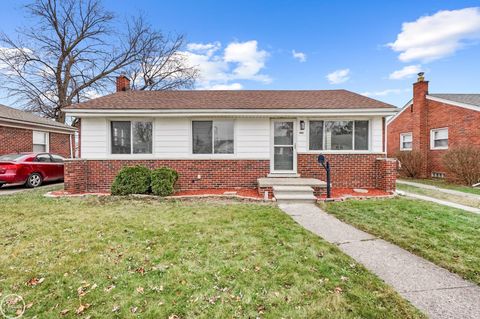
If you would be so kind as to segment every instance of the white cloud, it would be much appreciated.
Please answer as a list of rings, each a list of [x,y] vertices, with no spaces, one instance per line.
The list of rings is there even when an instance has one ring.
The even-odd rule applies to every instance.
[[[265,64],[265,61],[269,54],[264,50],[258,50],[257,45],[257,41],[254,40],[241,43],[237,42],[230,43],[224,50],[224,61],[236,63],[237,65],[233,72],[235,79],[259,80],[267,83],[271,81],[268,76],[259,74],[260,70],[264,68]]]
[[[395,42],[387,44],[396,52],[401,52],[398,59],[404,62],[416,60],[427,62],[445,57],[453,54],[470,41],[480,38],[480,8],[474,7],[465,9],[440,11],[430,16],[423,16],[413,22],[406,22],[402,24],[402,32],[398,34]]]
[[[406,66],[399,70],[397,70],[393,72],[389,75],[389,79],[397,80],[411,77],[416,74],[420,72],[421,72],[421,65],[408,65],[410,66]]]
[[[360,94],[369,97],[378,97],[390,95],[395,94],[399,94],[410,91],[410,89],[387,89],[382,91],[364,92]]]
[[[199,53],[203,53],[209,56],[213,55],[214,52],[218,51],[221,47],[221,43],[217,41],[216,42],[203,44],[204,43],[191,43],[187,44],[187,50],[190,51]]]
[[[208,43],[191,43],[187,45],[187,50],[180,53],[187,59],[189,64],[196,67],[199,71],[198,88],[205,89],[240,89],[243,87],[240,83],[232,81],[247,80],[268,83],[272,82],[269,76],[261,73],[265,66],[266,61],[269,55],[267,51],[263,50],[259,50],[257,41],[253,40],[244,42],[233,42],[228,44],[221,53],[222,46],[220,42]]]
[[[230,84],[221,84],[213,85],[205,89],[212,90],[241,90],[243,87],[241,83],[232,83]]]
[[[294,50],[292,50],[292,54],[293,58],[298,60],[300,62],[306,62],[307,57],[305,53],[301,52],[298,52]]]
[[[338,84],[346,82],[349,78],[350,69],[341,69],[334,71],[326,76],[330,84]]]

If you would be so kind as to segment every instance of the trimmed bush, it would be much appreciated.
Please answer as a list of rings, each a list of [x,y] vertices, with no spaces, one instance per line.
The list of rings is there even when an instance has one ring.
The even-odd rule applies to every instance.
[[[150,189],[151,179],[151,171],[147,168],[143,166],[139,166],[128,167],[124,167],[120,170],[115,179],[111,187],[111,191],[112,195],[146,194],[149,193]]]
[[[421,152],[414,150],[416,151],[403,151],[397,152],[395,156],[400,163],[400,173],[407,177],[415,178],[420,177],[423,163],[424,161],[424,157]]]
[[[153,169],[151,176],[151,190],[154,195],[163,196],[168,196],[174,194],[174,186],[178,178],[178,173],[174,170],[170,168],[166,167],[161,167],[163,168]]]
[[[479,182],[480,182],[480,147],[468,146],[470,147],[460,147],[449,150],[442,158],[444,164],[448,172],[448,178],[454,181],[470,186]]]

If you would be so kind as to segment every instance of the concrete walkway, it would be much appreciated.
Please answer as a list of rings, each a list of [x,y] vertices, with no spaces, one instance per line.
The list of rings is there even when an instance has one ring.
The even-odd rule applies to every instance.
[[[439,199],[432,197],[413,193],[405,191],[401,190],[397,191],[398,194],[417,199],[428,201],[447,206],[454,208],[460,209],[474,213],[479,214],[480,214],[480,209],[448,201]]]
[[[480,287],[455,275],[444,269],[399,247],[355,228],[326,213],[314,204],[282,204],[278,206],[306,229],[320,236],[329,242],[337,245],[341,250],[371,271],[390,285],[405,298],[431,318],[480,318]]]
[[[453,195],[460,196],[480,201],[480,195],[453,190],[449,189],[441,188],[436,186],[420,183],[402,180],[397,180],[397,183],[400,184],[412,186],[425,189],[438,191],[444,193]]]

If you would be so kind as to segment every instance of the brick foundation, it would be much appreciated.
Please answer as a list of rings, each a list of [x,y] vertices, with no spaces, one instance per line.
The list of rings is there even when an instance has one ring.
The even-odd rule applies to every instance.
[[[174,169],[179,172],[179,179],[176,186],[177,190],[188,190],[214,188],[257,188],[257,178],[268,176],[270,169],[270,160],[264,160],[84,160],[78,159],[65,162],[65,190],[72,193],[97,192],[109,192],[112,183],[119,170],[124,166],[143,165],[151,169],[166,166]],[[332,186],[344,188],[379,188],[389,192],[395,190],[395,166],[393,161],[383,158],[381,154],[333,154],[327,156],[332,168]],[[317,162],[317,154],[298,154],[298,170],[302,177],[310,177],[325,180],[325,171]],[[200,179],[196,179],[198,175],[202,175]]]
[[[119,170],[124,166],[143,165],[151,169],[165,166],[176,170],[179,174],[179,179],[176,185],[176,189],[183,190],[203,189],[212,188],[256,188],[257,184],[257,178],[267,176],[270,169],[270,160],[70,160],[65,163],[65,190],[73,193],[90,192],[109,192],[112,183]],[[198,175],[202,176],[198,179]]]
[[[395,191],[396,167],[391,171],[390,163],[396,163],[395,160],[388,159],[382,154],[329,154],[325,156],[330,163],[331,171],[331,179],[332,187],[341,188],[377,188],[389,192]],[[298,172],[303,177],[308,177],[315,178],[326,181],[325,170],[317,162],[318,155],[314,154],[299,154],[297,162],[298,164]],[[389,164],[385,168],[383,163],[386,159]],[[393,187],[390,181],[393,179]],[[389,180],[387,183],[383,179]]]

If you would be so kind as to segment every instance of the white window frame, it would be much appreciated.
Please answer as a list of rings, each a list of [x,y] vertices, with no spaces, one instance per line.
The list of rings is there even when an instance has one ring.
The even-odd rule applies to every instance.
[[[35,145],[34,141],[34,137],[35,133],[40,133],[45,134],[46,138],[45,139],[45,149],[44,153],[49,153],[50,150],[49,145],[50,136],[49,132],[45,131],[41,131],[36,130],[32,131],[32,149],[33,151],[33,146]],[[39,143],[38,145],[40,145]]]
[[[430,132],[430,149],[433,150],[444,150],[448,149],[449,133],[448,127],[444,127],[442,128],[431,129]],[[435,147],[435,133],[440,131],[444,131],[445,129],[447,133],[447,146]]]
[[[404,133],[400,133],[400,150],[403,151],[411,151],[413,148],[413,133],[411,132],[408,132]],[[407,136],[411,136],[411,139],[412,147],[408,148],[404,148],[403,146],[404,142],[404,137],[406,137]]]
[[[236,157],[237,153],[237,129],[236,120],[233,118],[194,118],[190,119],[189,132],[189,151],[190,155],[196,158],[204,158],[208,159],[213,158],[217,159],[228,158]],[[200,154],[193,152],[193,122],[197,121],[211,121],[213,126],[213,122],[231,121],[233,125],[233,153],[224,154],[220,153],[214,153],[214,139],[215,137],[212,131],[212,153]]]
[[[345,153],[366,153],[371,152],[372,148],[372,119],[368,118],[311,118],[305,121],[308,122],[308,130],[306,130],[307,138],[307,143],[306,147],[307,149],[307,153],[317,154],[315,153],[323,153],[327,154],[330,153],[334,154],[336,153],[340,154]],[[310,121],[324,121],[323,130],[323,137],[322,146],[325,147],[325,140],[326,136],[325,131],[326,127],[325,122],[351,121],[353,122],[352,131],[352,150],[329,150],[325,149],[321,150],[314,150],[310,149]],[[353,149],[355,146],[355,121],[368,121],[368,148],[364,150],[357,150]]]
[[[153,157],[155,153],[155,120],[151,118],[126,118],[128,119],[122,118],[112,118],[107,121],[108,129],[107,128],[108,134],[107,140],[108,144],[109,157],[131,157],[138,158]],[[139,153],[133,153],[133,133],[132,122],[150,122],[152,125],[152,152],[143,154]],[[112,122],[130,122],[130,140],[131,138],[130,153],[128,154],[116,154],[112,153]]]

